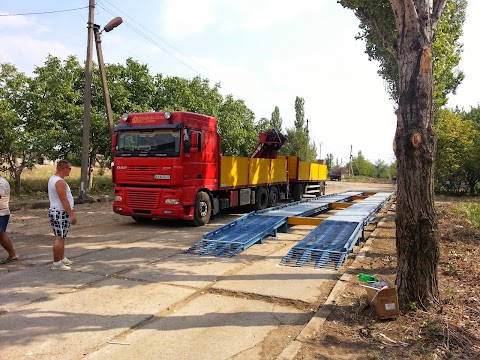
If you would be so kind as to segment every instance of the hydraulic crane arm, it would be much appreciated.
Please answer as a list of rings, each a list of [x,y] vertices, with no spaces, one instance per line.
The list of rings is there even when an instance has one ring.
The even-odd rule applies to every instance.
[[[283,145],[288,138],[274,129],[271,129],[259,134],[259,141],[257,146],[253,153],[252,152],[251,158],[267,158],[274,159],[277,157],[278,151]]]

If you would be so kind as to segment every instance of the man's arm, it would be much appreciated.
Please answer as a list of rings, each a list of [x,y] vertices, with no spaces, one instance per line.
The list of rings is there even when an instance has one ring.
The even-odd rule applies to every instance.
[[[71,208],[67,198],[66,191],[67,187],[66,186],[66,182],[63,180],[58,180],[55,184],[56,189],[60,200],[65,210],[70,217],[72,222],[72,224],[76,224],[77,220],[72,208]]]

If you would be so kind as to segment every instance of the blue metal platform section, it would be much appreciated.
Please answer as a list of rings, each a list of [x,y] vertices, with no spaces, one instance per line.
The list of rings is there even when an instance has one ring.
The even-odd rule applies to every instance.
[[[289,251],[289,253],[281,260],[281,265],[297,266],[310,265],[316,268],[335,268],[337,271],[356,245],[364,238],[364,228],[375,216],[378,212],[393,195],[393,193],[377,193],[333,215],[321,223],[301,241]]]
[[[198,255],[209,255],[226,257],[230,257],[261,241],[266,236],[276,236],[278,230],[283,232],[287,232],[287,222],[289,216],[301,216],[306,217],[329,209],[331,204],[335,202],[344,202],[351,201],[352,196],[357,196],[362,194],[362,192],[344,192],[340,193],[324,196],[313,199],[304,200],[259,211],[250,213],[240,218],[217,229],[203,235],[204,240],[197,243],[185,251],[187,253],[194,253]]]

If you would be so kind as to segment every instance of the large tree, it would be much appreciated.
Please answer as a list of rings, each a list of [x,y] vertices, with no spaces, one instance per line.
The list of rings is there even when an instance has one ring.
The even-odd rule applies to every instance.
[[[305,111],[304,109],[305,101],[303,98],[296,96],[295,103],[295,120],[294,124],[295,128],[304,130],[303,129],[305,124]]]
[[[258,135],[255,130],[254,114],[245,104],[243,100],[235,100],[232,95],[227,95],[222,104],[217,118],[218,126],[218,130],[222,140],[222,155],[229,156],[243,156],[247,157],[251,155],[258,140]]]
[[[27,124],[25,95],[28,88],[27,78],[24,73],[19,72],[15,66],[8,63],[0,64],[0,170],[9,172],[15,181],[14,192],[17,196],[20,192],[22,170],[26,168],[32,167],[40,155],[33,146],[34,140]]]
[[[339,0],[342,5],[353,10],[360,21],[361,33],[358,37],[366,40],[368,56],[380,62],[380,73],[387,83],[390,95],[397,103],[397,126],[394,142],[394,149],[397,160],[397,199],[396,238],[398,265],[396,282],[398,287],[399,301],[403,307],[414,302],[419,306],[425,308],[437,301],[439,296],[437,272],[439,257],[439,245],[436,233],[437,228],[434,205],[434,179],[435,135],[433,130],[434,116],[434,88],[433,59],[438,60],[437,65],[447,66],[452,73],[458,60],[440,64],[447,57],[438,57],[439,51],[434,48],[436,29],[447,0]],[[457,21],[454,25],[461,27],[464,17],[462,13],[466,1],[458,0],[448,0],[448,6],[456,8],[452,15]],[[460,29],[453,38],[445,37],[441,49],[459,49],[453,40],[458,40]],[[458,78],[435,94],[443,97],[455,89],[461,79]]]
[[[438,114],[435,126],[437,138],[437,151],[435,172],[436,176],[436,188],[441,191],[451,193],[456,193],[465,192],[465,182],[469,184],[469,190],[473,195],[476,184],[480,181],[480,129],[475,122],[468,119],[464,119],[461,114],[456,114],[449,110],[443,110]]]
[[[274,110],[271,115],[271,122],[270,120],[271,125],[270,126],[274,128],[276,130],[281,133],[283,124],[282,123],[282,118],[280,114],[280,111],[278,106],[275,106]]]
[[[83,111],[83,85],[82,81],[83,75],[82,67],[76,58],[72,56],[63,61],[57,57],[49,55],[43,65],[35,67],[33,77],[29,78],[29,85],[27,97],[28,110],[26,116],[30,124],[28,129],[35,137],[35,145],[43,155],[52,160],[63,158],[73,160],[80,157],[80,151],[82,138],[81,127],[81,122]]]

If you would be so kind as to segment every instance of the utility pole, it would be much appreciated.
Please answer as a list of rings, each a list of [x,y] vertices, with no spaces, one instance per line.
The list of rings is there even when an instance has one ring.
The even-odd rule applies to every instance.
[[[353,176],[353,153],[352,155],[353,149],[353,145],[351,145],[350,156],[350,162],[349,160],[350,166],[350,175]]]
[[[93,35],[95,0],[89,0],[89,13],[87,26],[88,30],[87,49],[85,71],[84,111],[82,145],[81,168],[80,188],[79,197],[82,200],[86,200],[87,190],[89,182],[88,181],[90,167],[89,165],[90,135],[91,105],[91,95],[92,73],[92,57]]]
[[[306,138],[307,142],[306,140],[306,145],[305,160],[303,161],[307,162],[308,160],[308,154],[309,138],[309,132],[308,127],[309,121],[307,118],[306,129],[306,136],[307,134]]]

